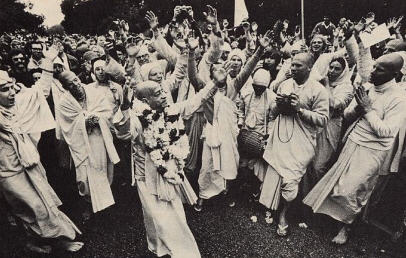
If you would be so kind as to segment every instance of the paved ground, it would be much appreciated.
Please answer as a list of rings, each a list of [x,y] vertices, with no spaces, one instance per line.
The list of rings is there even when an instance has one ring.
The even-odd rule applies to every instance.
[[[406,257],[406,247],[401,244],[392,244],[386,235],[371,227],[361,223],[356,226],[350,243],[341,247],[337,247],[331,244],[330,241],[337,229],[333,221],[323,216],[315,218],[313,226],[308,229],[299,229],[296,222],[291,224],[291,235],[287,238],[280,238],[275,234],[276,224],[270,225],[265,222],[264,212],[258,204],[246,198],[249,194],[242,189],[237,204],[234,208],[229,208],[223,200],[219,199],[210,201],[201,213],[197,213],[190,207],[185,207],[189,225],[193,232],[203,257],[318,257]],[[84,234],[79,238],[85,242],[85,246],[78,254],[57,253],[47,257],[144,257],[148,256],[141,208],[136,189],[122,186],[118,186],[114,191],[120,193],[116,195],[117,205],[100,214],[84,225],[80,224],[78,215],[67,212],[79,226]],[[4,220],[0,225],[0,257],[16,257],[20,258],[37,256],[25,253],[22,248],[22,236],[16,228],[11,229],[5,225]],[[65,201],[66,209],[72,210],[68,205],[77,205],[73,202]],[[249,218],[254,215],[258,217],[258,221],[254,224]],[[291,216],[295,217],[295,210]],[[61,194],[66,196],[66,192]]]

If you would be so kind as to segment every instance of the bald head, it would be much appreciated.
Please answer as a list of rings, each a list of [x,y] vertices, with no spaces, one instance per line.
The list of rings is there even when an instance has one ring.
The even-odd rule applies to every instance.
[[[401,70],[403,66],[404,62],[403,58],[399,54],[395,53],[392,53],[384,55],[377,59],[375,64],[374,69],[371,73],[371,76],[370,81],[375,85],[381,85],[389,81],[394,79],[398,75]]]
[[[72,83],[73,79],[74,81],[77,76],[76,75],[76,74],[71,71],[63,71],[58,77],[58,78],[61,83],[63,87],[63,88],[68,89],[68,85]]]
[[[151,81],[145,81],[137,85],[134,91],[136,98],[149,104],[152,109],[162,109],[167,106],[167,102],[165,93],[162,90],[161,86],[157,82]]]
[[[398,72],[402,69],[404,62],[403,58],[399,54],[395,53],[391,53],[384,55],[377,59],[376,63],[378,64],[378,63],[382,65],[384,67],[393,71],[397,73]]]
[[[312,54],[308,53],[300,53],[296,55],[295,55],[291,63],[291,69],[292,77],[298,84],[302,84],[306,82],[310,74],[311,69],[314,63],[314,59]]]
[[[387,54],[400,51],[406,51],[406,42],[400,39],[395,39],[388,42],[385,47],[384,54]]]
[[[159,87],[159,84],[153,81],[144,81],[144,82],[137,84],[137,85],[134,92],[137,99],[142,100],[145,98],[148,98],[153,92],[156,87]]]
[[[314,64],[314,58],[312,54],[310,53],[298,53],[298,54],[294,56],[293,60],[299,61],[305,63],[311,69]]]

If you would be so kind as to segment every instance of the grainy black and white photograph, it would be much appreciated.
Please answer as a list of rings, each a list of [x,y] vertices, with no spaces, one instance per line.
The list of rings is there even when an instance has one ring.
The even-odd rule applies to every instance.
[[[406,1],[398,0],[0,0],[0,258],[156,258],[406,258],[406,17]]]

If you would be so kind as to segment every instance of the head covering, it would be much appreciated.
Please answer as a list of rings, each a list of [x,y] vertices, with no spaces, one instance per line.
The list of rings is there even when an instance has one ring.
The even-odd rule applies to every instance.
[[[271,76],[269,72],[267,70],[260,68],[254,73],[253,78],[252,84],[258,85],[266,87],[270,86],[269,85],[271,80]]]
[[[230,53],[228,57],[228,60],[231,60],[232,57],[235,56],[239,57],[242,61],[243,65],[246,61],[246,57],[243,51],[237,48],[235,49],[233,49]]]
[[[10,78],[7,72],[3,70],[0,70],[0,85],[5,85],[3,84],[11,83],[13,82],[12,78]]]
[[[144,81],[145,81],[149,80],[149,76],[150,72],[153,68],[157,68],[162,69],[162,68],[159,62],[151,62],[153,63],[148,63],[141,66],[140,70],[141,76],[143,80]]]
[[[228,42],[224,42],[223,46],[221,48],[222,51],[226,51],[231,52],[232,49],[231,48],[230,44]]]
[[[335,87],[341,84],[348,83],[346,84],[351,84],[351,76],[352,74],[350,70],[347,61],[344,59],[346,58],[339,58],[344,61],[345,66],[342,73],[341,74],[335,81],[331,82],[330,81],[330,86]],[[333,59],[330,63],[329,65],[333,62],[337,61],[338,62],[343,66],[342,61],[338,61],[337,59]]]

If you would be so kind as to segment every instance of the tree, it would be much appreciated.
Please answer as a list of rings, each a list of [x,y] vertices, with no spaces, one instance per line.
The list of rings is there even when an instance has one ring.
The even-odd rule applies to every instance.
[[[64,35],[65,31],[64,27],[63,26],[59,24],[60,25],[55,25],[47,29],[46,32],[49,35]]]
[[[24,29],[28,31],[35,32],[43,32],[44,28],[42,25],[44,18],[41,16],[35,15],[25,11],[26,6],[22,3],[15,0],[0,0],[0,34],[3,32],[12,32],[19,29]]]

